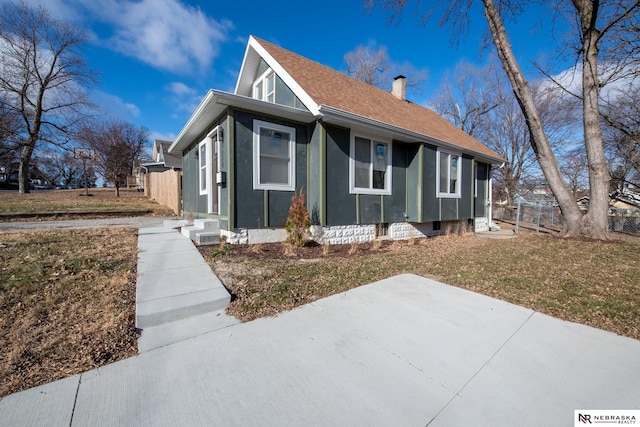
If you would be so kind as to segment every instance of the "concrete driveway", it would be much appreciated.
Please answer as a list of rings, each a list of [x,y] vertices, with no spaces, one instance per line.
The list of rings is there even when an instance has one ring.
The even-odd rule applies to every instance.
[[[401,275],[312,303],[279,316],[234,325],[179,343],[167,346],[89,372],[6,397],[0,401],[0,425],[94,426],[103,425],[147,426],[203,425],[214,426],[528,426],[574,426],[574,409],[640,409],[640,342],[582,325],[562,321],[524,308],[413,275]]]

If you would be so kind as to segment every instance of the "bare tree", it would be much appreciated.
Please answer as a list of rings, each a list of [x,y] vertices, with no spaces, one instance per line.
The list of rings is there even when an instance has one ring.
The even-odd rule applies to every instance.
[[[584,137],[584,145],[589,167],[590,207],[586,215],[581,212],[564,180],[551,144],[545,130],[541,114],[537,107],[531,86],[525,77],[511,47],[503,17],[523,11],[524,2],[501,0],[481,0],[492,41],[517,99],[529,129],[531,145],[540,166],[565,218],[562,235],[567,237],[584,236],[605,240],[609,238],[608,227],[608,192],[610,176],[604,151],[600,119],[599,97],[601,88],[599,59],[601,46],[606,48],[607,57],[615,59],[612,63],[624,65],[605,75],[619,77],[631,62],[638,61],[638,17],[640,1],[616,0],[601,4],[600,0],[573,0],[567,17],[577,24],[575,50],[582,74],[579,97],[582,103],[582,125]],[[456,27],[464,27],[473,0],[441,0],[437,6],[432,6],[426,14],[431,15],[436,9],[442,10],[442,22],[451,23]],[[384,9],[398,13],[407,5],[406,0],[366,0],[366,4],[372,7],[380,3]],[[624,43],[608,43],[611,39],[624,40]]]
[[[95,157],[95,166],[98,172],[109,182],[114,184],[117,198],[120,194],[119,189],[132,173],[133,166],[143,152],[149,139],[149,132],[146,128],[138,127],[126,122],[115,120],[108,120],[101,123],[97,123],[86,127],[80,132],[80,139],[87,148],[93,150]]]
[[[616,171],[615,179],[621,186],[626,180],[640,187],[640,85],[636,81],[632,81],[627,84],[621,85],[618,90],[610,91],[609,96],[603,102],[602,114],[604,126],[603,131],[606,151],[609,159],[610,169]]]
[[[477,67],[467,62],[459,62],[454,69],[452,78],[453,84],[447,77],[435,100],[435,111],[443,116],[470,135],[475,136],[478,131],[484,117],[499,105],[503,100],[495,93],[496,85],[500,84],[495,74],[495,68],[490,64],[484,67]]]
[[[407,79],[407,87],[414,90],[419,90],[420,85],[426,81],[427,73],[424,69],[421,70],[417,69],[408,62],[402,63],[394,63],[389,57],[386,47],[382,46],[377,49],[373,43],[368,45],[359,45],[354,50],[347,53],[344,58],[348,68],[348,74],[359,80],[370,85],[385,89],[391,83],[393,78],[398,75],[404,75]]]
[[[0,96],[0,168],[2,168],[2,175],[9,175],[11,166],[17,159],[17,148],[19,141],[20,118],[16,113],[4,100],[4,96]]]
[[[389,69],[390,61],[385,47],[381,47],[377,49],[371,45],[367,46],[359,45],[354,50],[347,53],[344,57],[348,67],[348,74],[361,81],[373,86],[380,86],[385,84]]]
[[[568,186],[573,195],[574,199],[577,199],[580,191],[587,188],[588,176],[588,163],[584,150],[579,149],[567,153],[560,157],[561,167]]]
[[[0,16],[0,62],[2,66],[0,73],[0,90],[9,109],[21,118],[20,136],[19,179],[19,192],[29,192],[29,167],[34,152],[40,142],[58,144],[66,143],[84,115],[85,108],[90,105],[82,89],[94,83],[94,73],[89,70],[79,50],[86,38],[83,32],[71,25],[55,19],[42,7],[33,7],[24,2],[2,4]]]

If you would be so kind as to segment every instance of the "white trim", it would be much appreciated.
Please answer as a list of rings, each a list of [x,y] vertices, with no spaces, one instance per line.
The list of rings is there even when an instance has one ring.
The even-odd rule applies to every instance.
[[[199,195],[208,195],[211,188],[210,168],[211,162],[211,137],[207,137],[198,144],[198,175]],[[204,170],[205,177],[204,181],[202,180]]]
[[[352,133],[350,140],[349,165],[349,190],[350,194],[392,195],[392,141],[379,138],[375,138],[369,135]],[[385,144],[387,148],[387,163],[385,171],[385,180],[384,189],[376,189],[372,188],[373,170],[373,161],[371,161],[370,168],[370,188],[356,187],[355,184],[355,138],[367,139],[370,143],[371,160],[375,154],[375,143]]]
[[[253,89],[254,77],[259,61],[261,57],[266,63],[275,73],[292,91],[309,111],[315,116],[318,116],[319,106],[285,70],[267,51],[253,36],[250,36],[245,55],[234,93],[238,95],[253,95],[252,91]]]
[[[296,149],[296,137],[295,128],[258,120],[253,120],[253,190],[260,190],[289,191],[295,191]],[[288,184],[272,184],[260,182],[260,169],[261,165],[260,158],[260,131],[262,128],[287,133],[291,136],[288,142]]]
[[[461,184],[462,166],[462,157],[460,153],[442,149],[438,148],[436,152],[436,191],[437,197],[442,198],[461,198],[461,190],[462,182]],[[442,192],[440,188],[440,175],[441,167],[440,163],[441,153],[449,154],[449,162],[451,161],[453,157],[457,158],[456,162],[458,163],[456,169],[457,169],[456,186],[455,193],[447,192]],[[448,168],[448,172],[450,171],[450,163],[449,163]],[[448,182],[450,182],[450,177],[448,173]]]

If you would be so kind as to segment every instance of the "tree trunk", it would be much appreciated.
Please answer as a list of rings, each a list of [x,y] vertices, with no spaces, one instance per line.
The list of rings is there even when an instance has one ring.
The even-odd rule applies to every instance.
[[[19,193],[30,193],[30,183],[29,170],[30,162],[35,146],[35,142],[30,138],[27,144],[23,147],[21,152],[20,159],[18,174],[19,188]]]
[[[583,81],[583,125],[585,144],[589,168],[589,175],[590,197],[589,210],[585,218],[583,233],[593,238],[603,240],[609,239],[608,211],[609,205],[609,183],[611,179],[605,157],[600,123],[598,67],[599,41],[600,34],[595,25],[599,5],[598,1],[586,0],[574,0],[574,5],[578,13],[581,25],[583,45],[582,77]]]
[[[557,161],[544,131],[531,89],[523,74],[515,57],[508,39],[504,25],[499,14],[492,0],[482,0],[485,7],[485,14],[500,60],[512,86],[517,100],[524,115],[530,134],[530,139],[533,150],[546,179],[559,205],[565,220],[561,234],[566,237],[576,237],[581,235],[583,231],[582,222],[583,215],[579,209],[568,188],[559,169]]]

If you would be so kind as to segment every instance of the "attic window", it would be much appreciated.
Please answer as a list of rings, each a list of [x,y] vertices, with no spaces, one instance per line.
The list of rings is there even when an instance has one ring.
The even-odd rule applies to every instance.
[[[254,83],[253,90],[253,98],[261,100],[268,102],[275,103],[276,85],[276,76],[274,72],[270,69],[269,69],[261,75]]]

